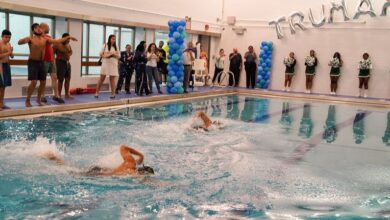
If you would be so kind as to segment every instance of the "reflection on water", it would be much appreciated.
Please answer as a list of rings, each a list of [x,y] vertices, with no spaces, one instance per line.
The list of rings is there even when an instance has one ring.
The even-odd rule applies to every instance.
[[[245,97],[244,107],[241,113],[240,119],[245,122],[254,122],[255,120],[255,98],[251,97]]]
[[[382,139],[384,144],[388,146],[390,146],[390,112],[388,112],[387,115],[387,127],[385,131],[384,135]]]
[[[361,112],[359,111],[356,115],[353,124],[353,134],[355,141],[356,144],[361,144],[363,141],[365,137],[365,129],[364,120],[366,116],[366,112]]]
[[[235,120],[239,118],[239,97],[237,96],[228,96],[227,99],[227,118]]]
[[[270,100],[268,99],[256,99],[256,116],[255,121],[258,122],[264,123],[268,123],[269,115],[269,106]]]
[[[220,117],[222,113],[221,104],[221,98],[216,98],[211,100],[211,104],[212,110],[211,117]]]
[[[312,136],[313,126],[313,122],[311,116],[311,105],[307,103],[305,105],[304,103],[303,113],[300,124],[299,132],[299,136],[303,137],[304,138],[309,138]]]
[[[323,139],[326,140],[327,143],[331,143],[335,141],[337,136],[336,116],[336,106],[334,105],[330,105],[328,109],[328,113],[324,128]]]
[[[291,125],[293,121],[293,118],[291,114],[290,113],[290,103],[288,102],[283,102],[283,104],[281,118],[279,121],[279,122],[283,127],[285,133],[288,134],[289,134],[291,129]]]

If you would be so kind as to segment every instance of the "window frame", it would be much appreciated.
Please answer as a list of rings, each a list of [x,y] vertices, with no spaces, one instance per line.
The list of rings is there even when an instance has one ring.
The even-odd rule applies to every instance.
[[[117,45],[119,49],[121,48],[122,30],[122,28],[128,29],[132,29],[133,31],[132,35],[132,40],[131,44],[134,45],[135,41],[135,27],[116,24],[109,23],[105,23],[90,21],[83,21],[82,29],[81,34],[82,32],[82,41],[81,45],[82,49],[81,54],[81,66],[80,73],[81,77],[88,76],[96,76],[99,74],[90,74],[89,71],[89,67],[93,67],[98,65],[96,61],[90,61],[90,59],[95,59],[100,57],[90,56],[90,47],[89,49],[90,44],[89,40],[90,32],[90,25],[102,25],[103,27],[103,42],[105,43],[107,40],[107,26],[112,27],[117,27],[118,29]],[[84,28],[87,27],[86,36],[84,36]],[[84,55],[84,44],[86,44],[86,46],[85,57]],[[82,71],[85,66],[85,72]],[[84,42],[84,38],[85,38],[87,42]]]

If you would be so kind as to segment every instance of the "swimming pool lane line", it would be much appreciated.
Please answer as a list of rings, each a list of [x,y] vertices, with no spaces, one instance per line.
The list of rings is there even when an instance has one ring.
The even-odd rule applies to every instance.
[[[285,162],[288,164],[295,164],[302,160],[305,155],[315,147],[323,141],[323,134],[325,130],[313,136],[310,140],[306,141],[300,145],[296,148],[295,149],[293,154],[289,156]],[[356,116],[350,118],[342,122],[335,125],[336,129],[337,128],[338,132],[344,128],[348,127],[354,124],[355,123],[365,119],[365,118],[373,112],[370,111],[363,111],[359,113],[364,113],[356,122]]]

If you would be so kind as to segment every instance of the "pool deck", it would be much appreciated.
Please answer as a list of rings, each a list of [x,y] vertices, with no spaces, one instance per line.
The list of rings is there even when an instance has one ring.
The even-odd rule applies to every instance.
[[[36,105],[34,98],[32,100],[33,108],[25,108],[25,97],[15,98],[7,98],[4,103],[12,109],[10,109],[0,111],[0,118],[5,118],[23,116],[40,115],[45,114],[97,108],[108,107],[116,107],[124,105],[147,104],[152,104],[157,102],[179,100],[189,98],[191,99],[222,95],[235,94],[247,95],[261,97],[279,98],[297,100],[304,100],[322,102],[329,102],[343,104],[360,105],[386,108],[390,108],[390,99],[366,98],[361,98],[349,96],[335,96],[320,94],[307,94],[300,92],[285,92],[281,91],[238,88],[220,87],[197,87],[193,92],[191,91],[187,94],[155,94],[147,96],[138,96],[133,93],[129,95],[122,93],[117,95],[115,100],[110,100],[110,93],[103,91],[98,99],[94,98],[94,94],[75,95],[73,100],[65,100],[66,104],[59,104],[48,98],[48,102],[44,107],[33,106]]]

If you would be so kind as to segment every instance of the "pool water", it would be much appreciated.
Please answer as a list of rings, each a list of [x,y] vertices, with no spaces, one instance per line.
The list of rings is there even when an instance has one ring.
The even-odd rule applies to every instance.
[[[111,110],[83,112],[21,120],[0,120],[0,219],[206,219],[390,219],[390,112],[386,109],[324,103],[269,99],[241,96],[222,96],[149,106],[142,106]],[[122,161],[117,150],[122,143],[132,146],[145,154],[145,164],[154,167],[156,175],[144,178],[118,177],[90,177],[77,174],[93,166],[114,167]],[[198,111],[204,111],[214,120],[222,121],[223,127],[206,132],[190,130],[191,118]],[[60,166],[44,159],[40,155],[51,150],[65,160],[67,164]]]

